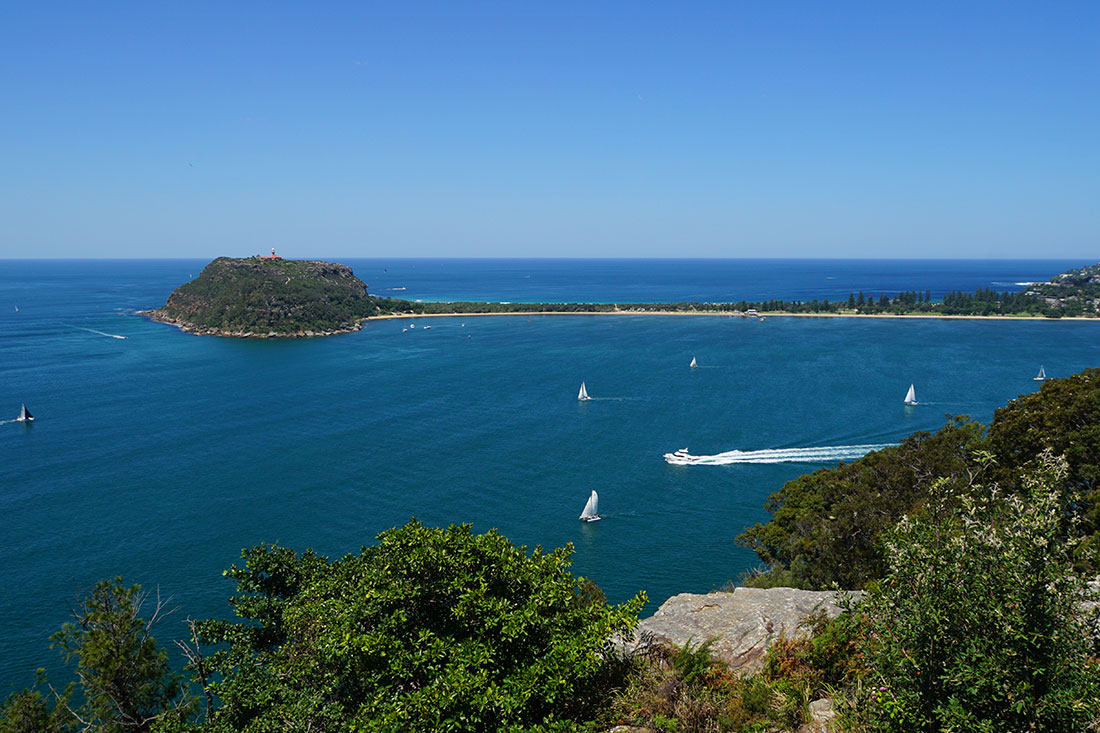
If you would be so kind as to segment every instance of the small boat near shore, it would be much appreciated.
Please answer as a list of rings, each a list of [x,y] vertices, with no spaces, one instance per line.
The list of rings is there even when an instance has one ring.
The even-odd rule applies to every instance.
[[[1045,372],[1045,368],[1041,364],[1038,375],[1034,378],[1034,381],[1043,381],[1047,378]]]
[[[907,405],[917,405],[918,403],[915,396],[915,389],[914,384],[911,384],[905,397],[904,402]]]

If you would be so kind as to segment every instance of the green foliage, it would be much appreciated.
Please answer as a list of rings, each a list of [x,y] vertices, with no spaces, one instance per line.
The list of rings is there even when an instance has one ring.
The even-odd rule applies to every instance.
[[[68,703],[73,691],[71,686],[63,692],[56,695],[43,695],[37,688],[45,681],[41,679],[34,689],[25,689],[11,694],[4,702],[0,714],[0,733],[63,733],[74,729],[76,721],[68,708]]]
[[[876,298],[850,296],[847,302],[822,300],[802,301],[787,301],[775,299],[757,302],[679,302],[657,303],[545,303],[487,302],[417,302],[388,298],[375,298],[374,303],[380,312],[394,314],[571,313],[644,313],[651,312],[720,313],[753,311],[759,313],[896,315],[929,314],[986,316],[997,315],[1040,316],[1045,308],[1044,302],[1036,297],[1020,293],[1000,293],[990,290],[981,290],[971,294],[953,292],[946,295],[943,301],[934,303],[914,291],[899,293],[892,298],[884,294]]]
[[[780,638],[769,647],[766,654],[763,674],[766,678],[803,684],[816,697],[832,689],[845,686],[862,675],[862,656],[858,648],[858,642],[863,632],[861,616],[850,611],[854,603],[849,596],[840,601],[846,612],[831,619],[823,610],[804,619],[800,626],[810,629],[810,635],[794,639]]]
[[[150,635],[150,627],[163,615],[164,607],[159,598],[147,623],[139,615],[146,596],[138,586],[124,587],[121,578],[98,583],[74,612],[75,622],[66,624],[51,637],[55,647],[62,651],[68,664],[74,662],[79,685],[71,685],[62,692],[44,696],[36,689],[47,684],[41,671],[35,689],[18,692],[7,699],[0,723],[0,731],[69,731],[94,729],[103,733],[143,732],[157,730],[179,730],[191,716],[194,701],[186,692],[178,675],[170,671],[165,650]],[[70,704],[76,690],[82,703],[75,707]]]
[[[194,329],[238,334],[251,333],[261,335],[271,333],[289,335],[307,331],[319,332],[354,329],[359,319],[374,315],[377,311],[374,299],[366,294],[365,285],[344,265],[315,261],[240,259],[219,257],[206,266],[198,278],[179,287],[172,293],[164,307],[152,314]]]
[[[712,656],[713,639],[709,639],[693,645],[690,639],[683,647],[674,651],[670,657],[669,661],[678,678],[687,684],[705,680],[716,666],[716,662]]]
[[[298,730],[492,730],[547,725],[563,730],[592,717],[625,671],[609,640],[634,626],[645,594],[616,609],[594,601],[583,580],[570,574],[571,547],[547,553],[538,548],[528,554],[495,531],[475,536],[468,524],[433,530],[415,522],[380,534],[376,545],[333,562],[309,552],[299,556],[285,549],[260,546],[244,552],[245,563],[226,572],[238,584],[238,595],[231,600],[242,623],[210,621],[200,627],[205,640],[229,644],[209,661],[225,677],[213,686],[222,703],[213,720],[211,730],[287,731]]]
[[[816,687],[803,676],[769,663],[763,672],[755,675],[743,675],[732,672],[711,656],[711,641],[695,644],[689,641],[683,648],[651,646],[638,659],[638,668],[626,687],[612,699],[611,708],[616,722],[665,731],[766,731],[795,730],[808,719],[808,705],[817,693]]]
[[[1050,282],[1033,285],[1028,289],[1043,296],[1057,298],[1061,308],[1051,308],[1050,317],[1059,317],[1063,308],[1067,314],[1078,315],[1097,313],[1100,297],[1100,264],[1095,264],[1055,276]]]
[[[1065,464],[1048,456],[1022,481],[1026,494],[1002,496],[996,488],[978,487],[959,495],[942,483],[936,485],[930,505],[916,517],[905,518],[885,537],[889,571],[885,579],[866,595],[860,607],[868,626],[864,648],[871,680],[859,702],[860,717],[867,729],[889,731],[975,730],[980,731],[1078,731],[1100,720],[1100,666],[1089,660],[1088,630],[1078,605],[1086,596],[1084,583],[1073,574],[1070,560],[1074,541],[1066,536]]]
[[[931,291],[903,291],[891,296],[885,295],[850,294],[846,300],[785,301],[774,299],[757,302],[705,302],[639,303],[529,303],[453,302],[427,303],[377,297],[374,301],[380,312],[410,314],[611,312],[643,312],[665,311],[688,312],[739,312],[819,314],[904,315],[908,314],[982,316],[1060,317],[1064,315],[1097,316],[1096,300],[1100,300],[1100,264],[1056,276],[1051,282],[1035,286],[1024,292],[999,292],[989,288],[979,289],[972,293],[953,291],[946,294],[940,302],[932,302]],[[1052,307],[1035,292],[1059,298],[1059,305]]]
[[[925,503],[935,478],[948,478],[950,490],[957,491],[985,477],[996,482],[1006,494],[1021,492],[1020,471],[1033,466],[1046,449],[1066,457],[1068,468],[1066,479],[1067,511],[1081,521],[1066,530],[1086,539],[1075,548],[1075,562],[1081,572],[1100,572],[1100,369],[1090,369],[1067,378],[1046,380],[1040,392],[1021,396],[997,411],[985,435],[981,425],[958,417],[933,435],[918,432],[898,446],[873,453],[849,464],[820,470],[790,481],[768,499],[766,506],[773,516],[769,522],[750,527],[737,540],[754,550],[769,570],[745,580],[746,584],[763,587],[779,585],[806,588],[827,588],[834,584],[856,590],[884,574],[885,567],[880,538],[884,531]],[[988,455],[992,462],[977,458]]]
[[[1011,488],[1020,469],[1034,465],[1038,456],[1046,449],[1066,458],[1068,469],[1066,480],[1071,509],[1082,520],[1076,531],[1088,539],[1077,550],[1077,563],[1081,569],[1095,572],[1100,571],[1100,461],[1100,369],[1093,368],[1063,379],[1052,379],[1044,383],[1040,392],[1021,396],[995,412],[989,431],[988,447],[998,462],[997,480],[1003,486]]]
[[[295,335],[307,332],[320,333],[355,329],[359,319],[381,314],[429,315],[438,314],[656,312],[739,312],[821,314],[875,314],[1008,315],[1029,316],[1096,315],[1092,301],[1071,298],[1056,308],[1050,308],[1042,298],[1026,293],[1003,293],[984,288],[973,293],[949,292],[941,302],[932,302],[929,292],[905,291],[893,295],[850,295],[847,301],[783,301],[774,299],[759,302],[587,303],[423,302],[368,296],[365,285],[344,265],[312,261],[241,259],[222,257],[211,262],[196,279],[177,288],[164,307],[151,313],[154,317],[176,323],[195,331],[239,335]]]
[[[769,497],[765,507],[774,515],[768,523],[754,525],[737,537],[737,541],[753,549],[772,571],[746,580],[749,585],[764,587],[779,585],[802,588],[827,588],[835,583],[846,589],[858,589],[883,574],[886,565],[877,541],[882,533],[923,502],[934,479],[946,476],[953,485],[967,485],[974,475],[969,456],[982,437],[982,425],[958,417],[936,433],[917,432],[899,445],[876,451],[852,463],[803,475],[785,484],[779,492]]]

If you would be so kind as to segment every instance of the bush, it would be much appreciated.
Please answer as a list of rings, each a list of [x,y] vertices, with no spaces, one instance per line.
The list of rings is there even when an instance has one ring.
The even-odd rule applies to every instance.
[[[1065,462],[1046,455],[1038,468],[1022,480],[1026,495],[1002,497],[996,488],[978,488],[953,498],[938,484],[929,507],[916,518],[905,518],[885,538],[889,571],[881,585],[873,586],[861,603],[868,633],[863,646],[870,672],[857,717],[871,730],[898,731],[976,730],[981,731],[1079,731],[1100,719],[1100,667],[1089,659],[1090,643],[1079,603],[1086,597],[1085,584],[1072,573],[1073,539],[1067,539],[1066,522],[1071,519],[1062,490],[1066,472]]]
[[[225,678],[213,687],[223,702],[213,719],[212,730],[422,730],[445,731],[517,729],[527,726],[550,726],[563,730],[596,717],[614,686],[621,684],[626,668],[610,644],[613,635],[631,630],[646,596],[641,593],[622,607],[609,608],[586,582],[570,574],[571,548],[528,554],[494,530],[475,536],[468,524],[435,530],[414,522],[380,534],[376,545],[333,562],[309,552],[299,556],[286,549],[261,546],[245,551],[245,566],[226,571],[237,582],[239,594],[231,601],[244,623],[208,621],[199,626],[206,641],[230,644],[210,660]]]

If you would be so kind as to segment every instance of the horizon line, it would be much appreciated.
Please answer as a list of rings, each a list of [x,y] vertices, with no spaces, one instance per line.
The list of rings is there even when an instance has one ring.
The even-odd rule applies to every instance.
[[[828,257],[800,257],[788,256],[766,257],[712,257],[703,256],[693,257],[649,256],[627,257],[519,256],[434,256],[429,255],[379,256],[338,255],[337,258],[363,260],[457,260],[588,261],[775,261],[994,261],[1025,261],[1079,260],[1085,258],[1069,256],[1031,257],[850,257],[846,256]],[[154,261],[211,260],[227,256],[233,259],[249,259],[255,255],[236,257],[229,255],[217,255],[211,258],[206,256],[170,257],[62,257],[0,257],[0,262],[9,261]],[[317,260],[317,257],[280,257],[287,260]]]

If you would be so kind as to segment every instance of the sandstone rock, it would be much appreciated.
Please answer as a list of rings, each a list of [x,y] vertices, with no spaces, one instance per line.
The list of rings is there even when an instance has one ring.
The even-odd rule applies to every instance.
[[[840,615],[841,609],[835,602],[837,594],[831,591],[807,591],[788,588],[763,589],[739,587],[732,592],[715,592],[707,594],[681,594],[668,599],[652,617],[641,620],[632,646],[636,647],[648,637],[682,647],[689,642],[700,643],[713,638],[712,653],[732,669],[748,672],[756,671],[761,666],[763,655],[768,646],[782,635],[789,639],[807,636],[810,630],[798,627],[801,621],[821,607],[831,618]]]
[[[836,714],[831,701],[827,697],[811,702],[809,706],[810,712],[810,721],[799,727],[796,733],[829,733],[833,728],[832,724]]]

